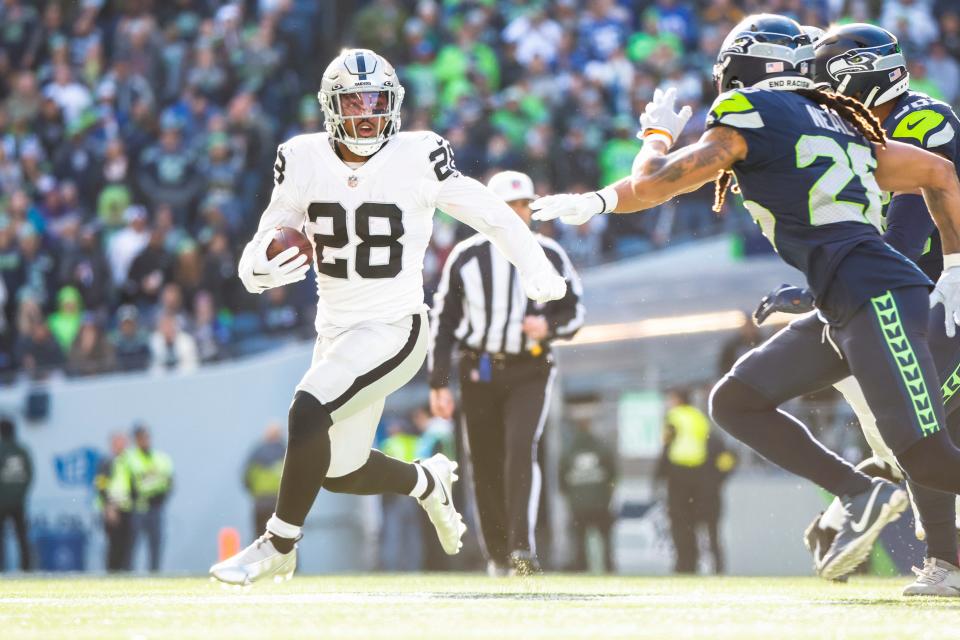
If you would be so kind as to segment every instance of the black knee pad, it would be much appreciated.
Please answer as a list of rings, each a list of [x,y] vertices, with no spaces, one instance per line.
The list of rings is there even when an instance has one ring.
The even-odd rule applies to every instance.
[[[711,392],[709,400],[709,409],[710,417],[720,426],[729,431],[729,426],[735,426],[740,416],[745,412],[763,411],[777,408],[756,390],[733,377],[728,375],[721,379],[715,386]]]
[[[332,418],[330,412],[312,395],[303,391],[297,391],[288,413],[288,445],[294,445],[309,440],[320,434],[325,434],[332,425]]]

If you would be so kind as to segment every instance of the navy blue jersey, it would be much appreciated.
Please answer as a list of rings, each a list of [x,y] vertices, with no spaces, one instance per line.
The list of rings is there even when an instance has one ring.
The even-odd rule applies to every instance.
[[[889,138],[934,152],[954,162],[960,177],[960,144],[957,136],[960,131],[960,120],[949,105],[919,92],[909,91],[896,98],[891,111],[883,121],[882,125]],[[932,279],[938,278],[943,268],[943,257],[939,234],[933,226],[932,233],[916,260],[921,269]],[[928,227],[933,225],[927,221]]]
[[[748,145],[747,157],[732,166],[747,208],[784,261],[803,272],[821,312],[831,323],[843,324],[870,298],[899,287],[931,284],[930,280],[908,259],[887,245],[880,234],[883,195],[873,175],[877,162],[873,146],[855,128],[835,113],[790,90],[742,89],[722,93],[713,104],[707,118],[707,127],[726,126],[738,130]]]

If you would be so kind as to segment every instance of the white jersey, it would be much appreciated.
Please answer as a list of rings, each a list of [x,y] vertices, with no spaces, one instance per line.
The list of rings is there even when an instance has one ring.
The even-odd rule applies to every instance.
[[[302,229],[313,245],[318,295],[317,331],[329,334],[370,321],[391,323],[425,309],[422,277],[423,259],[430,239],[434,211],[439,208],[491,237],[523,274],[531,275],[551,266],[526,226],[507,206],[480,183],[457,172],[448,142],[436,133],[422,131],[397,133],[380,151],[354,170],[338,157],[326,132],[297,136],[279,146],[275,168],[275,184],[270,203],[261,217],[258,233],[245,255],[262,235],[278,225]]]

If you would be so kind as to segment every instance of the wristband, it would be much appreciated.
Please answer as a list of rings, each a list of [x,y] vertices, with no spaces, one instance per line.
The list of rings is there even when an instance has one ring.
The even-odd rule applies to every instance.
[[[672,136],[668,131],[657,129],[650,129],[644,130],[642,137],[643,142],[658,140],[662,142],[666,145],[667,149],[671,148],[674,141]]]
[[[960,253],[952,253],[950,254],[945,254],[943,257],[943,271],[956,267],[960,267]]]
[[[618,195],[615,189],[611,187],[605,187],[604,189],[594,192],[601,201],[601,210],[599,213],[603,214],[612,212],[616,207],[618,203]],[[960,258],[960,254],[957,254],[959,260]]]

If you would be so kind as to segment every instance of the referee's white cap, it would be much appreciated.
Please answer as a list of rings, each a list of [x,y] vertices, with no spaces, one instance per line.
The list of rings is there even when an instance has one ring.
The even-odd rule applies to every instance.
[[[504,171],[495,174],[491,177],[487,185],[493,192],[507,202],[524,199],[528,200],[532,200],[537,197],[535,193],[532,179],[527,175],[523,173],[515,171]]]

